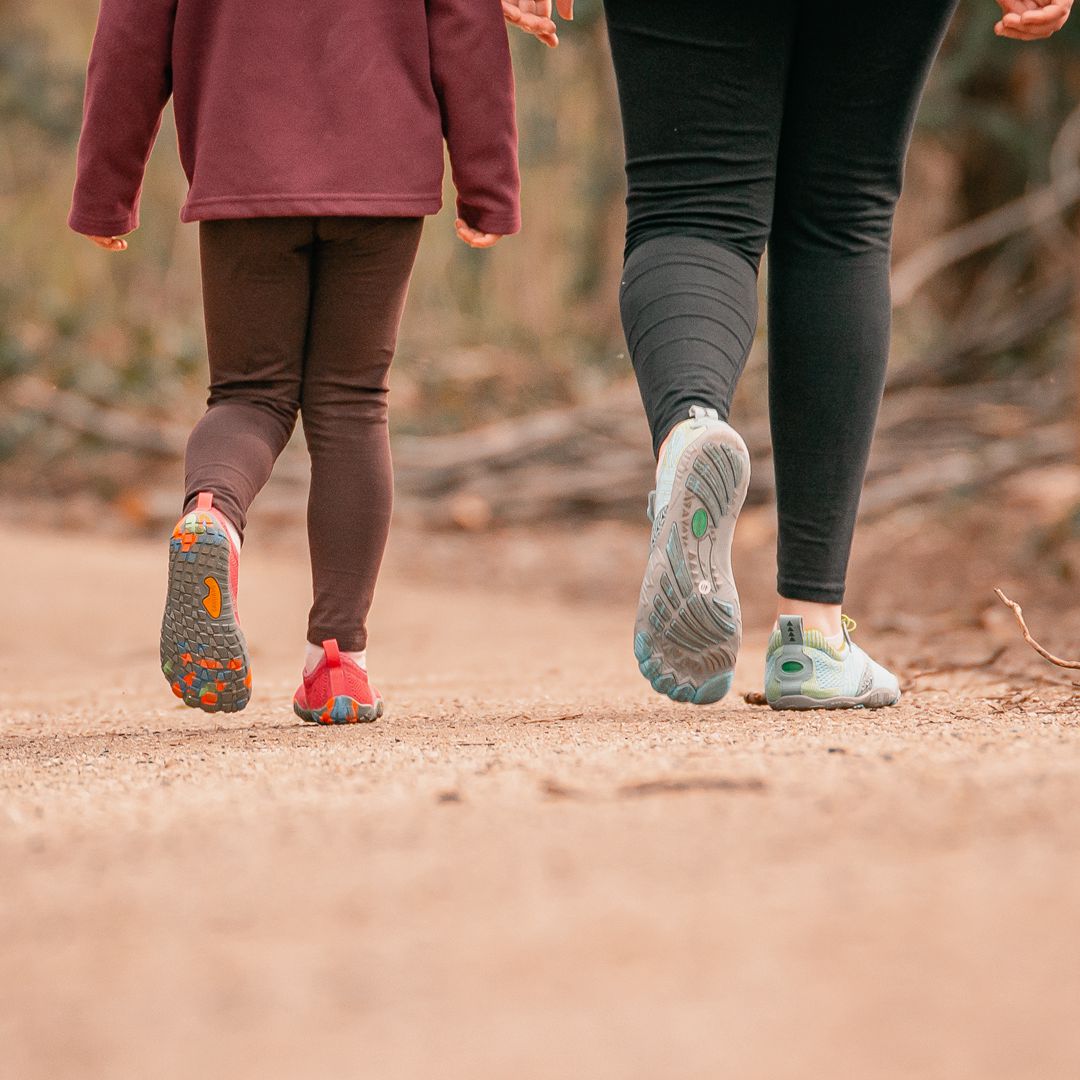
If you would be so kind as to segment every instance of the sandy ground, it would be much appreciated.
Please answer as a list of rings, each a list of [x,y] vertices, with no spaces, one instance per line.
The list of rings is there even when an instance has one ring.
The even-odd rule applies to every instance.
[[[309,585],[302,552],[246,554],[241,603],[255,661],[256,695],[247,712],[222,720],[183,709],[155,670],[163,547],[139,540],[102,543],[8,526],[0,534],[4,616],[0,630],[0,1075],[23,1080],[202,1077],[539,1078],[955,1078],[1053,1080],[1080,1076],[1080,858],[1080,712],[1074,686],[967,673],[922,678],[900,708],[878,713],[778,715],[738,699],[699,711],[653,698],[628,657],[633,583],[617,602],[567,599],[416,569],[402,540],[379,596],[372,661],[390,706],[386,719],[369,727],[326,730],[299,725],[289,710]],[[757,626],[740,662],[736,688],[756,688],[765,633]],[[881,659],[909,663],[926,641],[904,654],[896,634],[880,638]]]

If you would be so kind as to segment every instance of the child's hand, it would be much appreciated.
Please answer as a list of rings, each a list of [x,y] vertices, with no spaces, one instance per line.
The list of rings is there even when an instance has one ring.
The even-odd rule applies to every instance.
[[[506,21],[531,34],[550,47],[555,47],[559,44],[555,22],[552,18],[552,0],[502,0],[502,8]],[[574,0],[556,0],[557,9],[562,18],[572,21]]]
[[[116,236],[109,237],[95,236],[91,236],[87,238],[99,247],[108,250],[118,252],[126,251],[128,248],[128,241],[122,237]]]
[[[1069,17],[1073,0],[997,0],[1004,16],[995,24],[995,33],[999,36],[1025,41],[1045,39],[1062,28]]]
[[[493,246],[501,239],[501,235],[481,232],[471,227],[460,218],[455,221],[456,232],[459,238],[473,248],[489,248]]]

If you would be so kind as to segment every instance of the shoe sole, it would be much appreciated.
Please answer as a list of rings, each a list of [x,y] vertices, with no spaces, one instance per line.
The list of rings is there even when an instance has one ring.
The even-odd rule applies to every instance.
[[[230,539],[211,515],[194,511],[186,516],[170,540],[168,590],[160,637],[161,668],[175,695],[190,707],[211,713],[240,711],[248,704],[251,694],[251,665],[244,636],[236,617],[229,582]]]
[[[899,702],[901,695],[890,690],[878,688],[859,696],[841,696],[825,699],[814,698],[804,695],[786,695],[768,703],[773,710],[848,709],[861,708],[871,709],[889,707],[895,705]]]
[[[664,522],[652,548],[642,584],[634,633],[634,650],[641,672],[656,691],[682,703],[709,704],[721,700],[730,688],[741,639],[741,612],[731,567],[731,546],[737,517],[745,499],[750,477],[750,458],[741,436],[726,424],[687,448],[679,462]]]
[[[382,699],[377,700],[373,705],[365,705],[347,696],[338,696],[333,698],[324,706],[318,710],[304,709],[294,701],[293,708],[296,715],[306,722],[325,725],[371,723],[383,715],[384,707]]]

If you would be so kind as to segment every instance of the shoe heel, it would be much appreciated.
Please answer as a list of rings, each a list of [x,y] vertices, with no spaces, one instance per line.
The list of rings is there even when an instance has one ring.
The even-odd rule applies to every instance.
[[[211,514],[196,508],[179,521],[170,540],[168,586],[160,640],[160,662],[162,671],[174,695],[190,707],[209,713],[238,711],[247,706],[251,695],[251,667],[244,637],[236,619],[229,582],[230,539]]]
[[[779,685],[781,697],[796,696],[801,695],[803,684],[814,675],[813,661],[802,645],[783,645],[776,657],[775,677]]]

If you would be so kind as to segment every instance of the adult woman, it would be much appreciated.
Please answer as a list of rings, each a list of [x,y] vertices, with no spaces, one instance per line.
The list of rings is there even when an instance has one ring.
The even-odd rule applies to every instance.
[[[744,444],[725,421],[756,328],[758,266],[768,242],[770,406],[779,522],[777,623],[767,654],[766,697],[777,708],[883,706],[899,700],[898,680],[853,644],[841,604],[856,513],[885,375],[890,333],[889,259],[893,218],[918,99],[957,0],[916,0],[887,4],[779,0],[766,4],[691,3],[686,0],[604,0],[618,84],[627,154],[628,228],[621,301],[624,326],[658,456],[657,488],[652,497],[653,540],[639,606],[634,646],[641,670],[657,690],[677,700],[711,703],[727,692],[741,634],[739,604],[730,571],[730,540],[750,472]],[[1024,41],[1048,36],[1065,24],[1072,0],[997,0],[1003,11],[995,33]],[[502,0],[507,19],[552,45],[558,43],[549,0]],[[560,15],[572,18],[572,0],[558,0]]]

